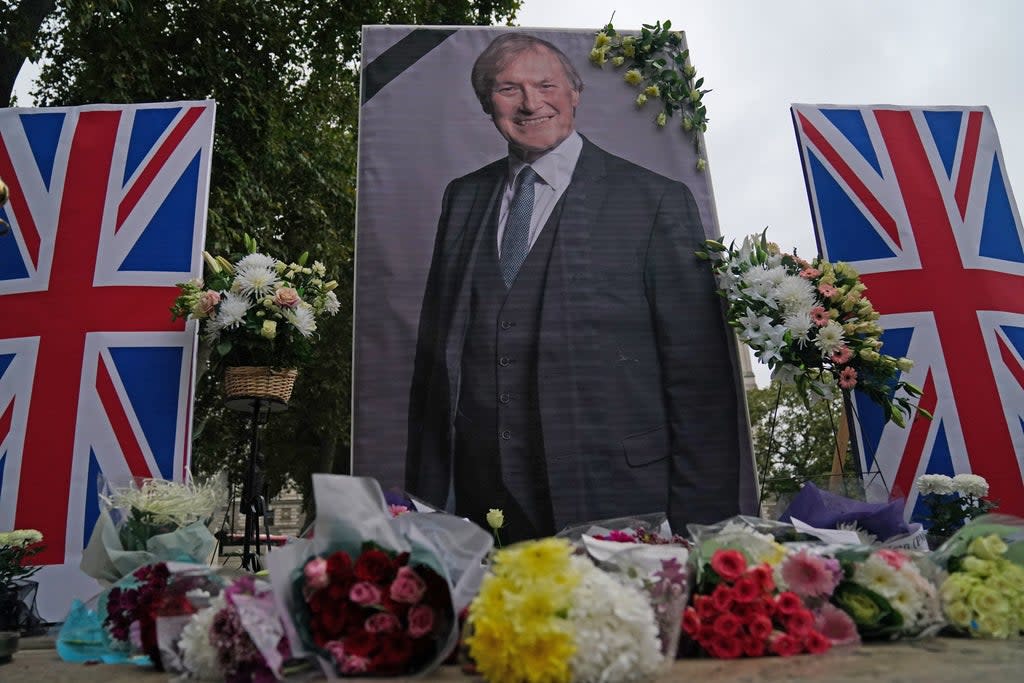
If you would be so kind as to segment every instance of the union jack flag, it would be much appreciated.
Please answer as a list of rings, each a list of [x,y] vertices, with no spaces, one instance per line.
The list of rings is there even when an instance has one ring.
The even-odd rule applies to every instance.
[[[855,393],[856,436],[863,472],[879,471],[893,493],[906,495],[908,517],[917,505],[916,477],[924,473],[984,475],[1001,512],[1024,515],[1024,231],[1007,177],[993,118],[986,107],[929,107],[794,105],[792,110],[819,246],[825,258],[854,265],[868,288],[865,294],[882,315],[884,353],[914,359],[916,367],[903,378],[923,388],[922,406],[934,414],[934,421],[918,417],[904,429],[884,422],[880,408]]]
[[[0,110],[0,175],[10,188],[10,201],[0,212],[12,229],[0,239],[0,455],[0,529],[33,528],[42,531],[47,549],[34,560],[45,565],[76,565],[98,514],[97,480],[126,481],[133,475],[181,480],[189,463],[195,329],[173,321],[168,310],[177,293],[175,283],[200,275],[214,119],[213,101],[132,105],[98,105],[72,108]]]

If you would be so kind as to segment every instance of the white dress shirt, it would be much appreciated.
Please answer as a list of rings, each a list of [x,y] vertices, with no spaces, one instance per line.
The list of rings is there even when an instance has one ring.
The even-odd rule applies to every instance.
[[[574,131],[557,146],[530,164],[539,177],[534,189],[534,205],[531,217],[529,246],[532,248],[557,203],[570,183],[583,146],[582,139],[578,133]],[[508,180],[502,198],[499,217],[497,241],[498,254],[500,259],[501,244],[518,175],[527,164],[510,153],[508,159],[509,167]]]

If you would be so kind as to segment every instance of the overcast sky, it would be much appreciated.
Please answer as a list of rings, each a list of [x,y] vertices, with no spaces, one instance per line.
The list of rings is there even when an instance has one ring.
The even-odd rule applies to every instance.
[[[816,254],[811,217],[788,105],[793,104],[988,105],[996,123],[1011,185],[1024,197],[1024,90],[1019,79],[1024,63],[1024,3],[1019,0],[880,0],[854,1],[806,0],[686,2],[659,0],[593,0],[571,3],[525,0],[517,24],[526,27],[600,28],[615,11],[615,29],[639,29],[641,24],[670,18],[673,28],[685,31],[693,63],[713,92],[704,98],[710,120],[706,139],[709,165],[722,232],[731,239],[769,227],[768,236],[785,249],[796,248],[803,256]],[[760,385],[766,384],[766,366],[755,369]]]

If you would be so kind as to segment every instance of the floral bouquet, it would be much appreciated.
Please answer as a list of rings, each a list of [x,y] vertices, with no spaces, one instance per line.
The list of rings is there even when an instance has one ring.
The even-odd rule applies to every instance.
[[[928,515],[922,519],[930,534],[937,537],[949,537],[972,519],[988,513],[998,506],[994,503],[985,499],[989,491],[989,485],[984,477],[973,474],[959,474],[953,477],[940,474],[926,474],[918,477],[916,484],[922,501],[929,511]]]
[[[440,638],[450,632],[454,618],[448,582],[427,564],[411,565],[409,552],[394,553],[365,542],[361,551],[354,557],[342,550],[308,559],[295,583],[296,601],[303,604],[296,621],[303,641],[314,644],[319,655],[332,662],[337,672],[346,675],[370,674],[381,675],[397,675],[420,670],[439,654]]]
[[[160,632],[161,649],[167,669],[198,679],[237,682],[278,680],[284,676],[285,663],[292,654],[280,619],[277,614],[270,585],[248,575],[237,579],[216,596],[196,596],[196,600],[206,603],[182,623],[161,619],[158,626],[170,626]]]
[[[748,566],[747,558],[741,550],[720,548],[711,553],[709,562],[701,568],[697,591],[692,604],[684,613],[683,630],[707,654],[716,658],[758,657],[770,654],[788,656],[804,653],[818,654],[828,651],[833,644],[851,640],[857,631],[843,625],[842,618],[826,610],[816,614],[810,610],[796,590],[780,590],[775,581],[773,566],[766,562]],[[838,581],[839,568],[810,562],[807,557],[799,556],[793,560],[803,566],[792,572],[802,574],[793,587],[810,597],[830,593]]]
[[[596,567],[590,560],[573,553],[573,545],[566,539],[551,538],[517,544],[495,552],[490,569],[468,611],[466,645],[479,673],[490,683],[601,681],[612,683],[652,679],[664,661],[654,609],[645,593]]]
[[[229,360],[231,364],[283,368],[294,367],[309,359],[319,316],[335,315],[341,308],[334,290],[339,283],[328,278],[326,266],[317,260],[307,267],[308,253],[304,253],[297,261],[291,262],[260,253],[254,240],[246,234],[244,240],[247,253],[235,262],[204,252],[208,273],[206,282],[195,280],[178,285],[180,292],[171,309],[172,315],[199,321],[204,337],[212,346],[216,356]]]
[[[284,546],[267,558],[276,603],[295,656],[316,655],[325,675],[412,675],[426,672],[439,665],[455,647],[459,637],[456,615],[468,604],[483,574],[482,561],[493,545],[489,534],[469,521],[443,513],[393,515],[376,480],[336,475],[314,474],[314,494],[318,511],[313,537]]]
[[[206,563],[217,544],[207,526],[214,513],[223,505],[225,489],[218,480],[212,480],[204,484],[181,483],[158,479],[135,478],[127,486],[110,486],[109,495],[101,495],[102,509],[81,561],[81,568],[87,574],[101,581],[115,582],[139,566],[163,560]]]
[[[1024,634],[1024,566],[1013,562],[1006,557],[1009,547],[998,533],[977,536],[968,544],[966,554],[952,558],[947,566],[951,572],[940,588],[943,610],[952,628],[958,632],[968,634],[974,637],[1004,639],[1017,637]]]
[[[862,639],[893,639],[911,637],[928,637],[936,634],[945,623],[937,586],[919,567],[912,552],[895,549],[841,549],[835,553],[844,575],[831,596],[831,602],[853,618]]]
[[[0,532],[0,589],[12,585],[15,581],[26,579],[38,571],[39,567],[24,566],[24,561],[42,550],[42,535],[39,531],[32,529],[24,529],[5,532]]]
[[[818,257],[809,262],[793,254],[783,253],[762,234],[745,237],[740,248],[709,239],[697,256],[710,260],[719,285],[719,292],[727,302],[726,319],[738,332],[739,338],[753,349],[756,356],[773,370],[773,378],[795,383],[806,400],[811,393],[827,398],[833,396],[836,383],[843,391],[855,388],[882,408],[887,419],[903,427],[915,410],[930,416],[910,401],[922,394],[919,388],[898,378],[912,367],[912,361],[883,354],[879,316],[863,293],[866,289],[854,268],[842,262],[833,264]]]
[[[192,597],[194,593],[207,594],[219,590],[219,579],[206,569],[189,564],[160,562],[139,567],[100,597],[96,611],[101,617],[109,656],[102,659],[113,662],[139,659],[152,663],[159,671],[164,669],[158,633],[158,623],[161,618],[178,617],[194,614],[197,610]]]

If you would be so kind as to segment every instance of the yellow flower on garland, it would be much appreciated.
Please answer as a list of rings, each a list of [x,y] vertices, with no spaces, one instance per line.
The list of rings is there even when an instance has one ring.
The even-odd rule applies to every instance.
[[[577,648],[572,626],[568,618],[573,588],[580,582],[580,576],[571,566],[572,547],[566,540],[547,538],[537,541],[522,543],[500,550],[494,554],[492,572],[485,577],[478,594],[470,606],[468,621],[470,632],[466,642],[479,671],[490,683],[568,683],[572,677],[569,662]]]

